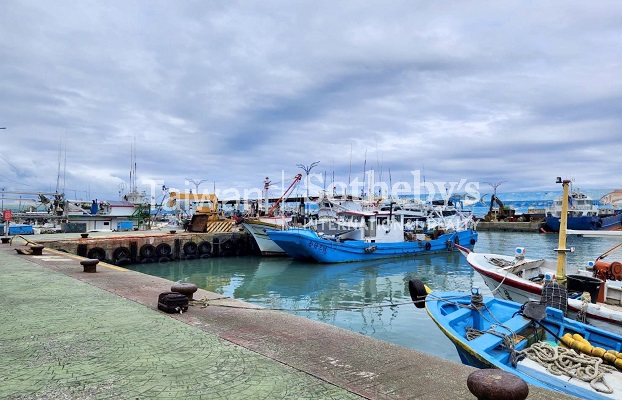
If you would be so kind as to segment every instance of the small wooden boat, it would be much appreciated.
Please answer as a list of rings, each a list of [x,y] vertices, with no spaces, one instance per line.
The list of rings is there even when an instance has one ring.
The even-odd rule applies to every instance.
[[[412,299],[418,307],[425,307],[429,315],[455,346],[463,363],[480,368],[496,368],[515,374],[528,383],[582,398],[597,399],[622,398],[622,352],[622,336],[564,317],[560,310],[535,302],[521,304],[488,296],[482,296],[476,289],[470,294],[451,292],[429,292],[420,280],[410,280],[409,287]]]

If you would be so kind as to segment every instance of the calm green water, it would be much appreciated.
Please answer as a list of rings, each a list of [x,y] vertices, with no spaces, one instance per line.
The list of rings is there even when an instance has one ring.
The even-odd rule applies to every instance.
[[[421,279],[434,290],[469,291],[472,286],[480,287],[484,293],[488,291],[478,274],[472,270],[461,255],[457,253],[403,259],[341,264],[320,264],[295,261],[285,258],[239,257],[205,259],[154,264],[130,265],[130,269],[171,280],[191,282],[206,290],[266,307],[284,309],[288,312],[455,361],[460,361],[454,347],[430,319],[424,309],[418,309],[409,302],[408,281],[413,278]],[[515,247],[526,247],[527,257],[555,258],[558,236],[553,234],[480,232],[475,251],[505,254],[513,254]],[[568,256],[570,273],[575,265],[585,265],[618,242],[614,239],[568,237],[568,246],[576,246],[576,251]],[[366,306],[358,309],[344,309],[352,306]]]

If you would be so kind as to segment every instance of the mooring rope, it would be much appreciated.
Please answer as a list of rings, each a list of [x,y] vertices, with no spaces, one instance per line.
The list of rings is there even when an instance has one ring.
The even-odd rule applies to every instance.
[[[524,355],[545,367],[547,371],[554,375],[563,375],[578,379],[590,383],[590,386],[596,391],[609,394],[613,393],[613,389],[608,384],[605,379],[605,374],[616,370],[615,367],[603,364],[603,359],[598,357],[589,356],[585,354],[580,354],[571,349],[559,346],[553,346],[545,342],[538,342],[517,353]]]
[[[210,307],[214,307],[231,308],[264,311],[329,311],[352,310],[393,307],[404,305],[410,305],[415,302],[411,301],[401,303],[395,303],[375,305],[346,306],[340,307],[334,307],[322,308],[318,307],[298,308],[271,307],[255,306],[234,305],[230,304],[210,304],[209,301],[231,299],[230,297],[219,297],[221,298],[194,300],[189,303],[192,305],[199,305],[203,308]],[[426,300],[415,301],[418,302],[423,302]]]

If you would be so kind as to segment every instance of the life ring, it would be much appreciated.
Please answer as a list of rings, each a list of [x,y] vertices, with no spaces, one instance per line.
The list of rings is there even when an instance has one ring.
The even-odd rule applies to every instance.
[[[431,250],[431,244],[429,241],[425,243],[425,250],[427,250],[427,251]]]
[[[476,240],[475,238],[471,238],[470,240],[470,244],[473,245],[475,245],[476,241]]]
[[[145,244],[140,248],[139,253],[142,259],[143,258],[153,258],[156,254],[156,247],[151,244]]]
[[[159,257],[168,257],[171,255],[172,251],[171,246],[167,243],[161,243],[156,246],[156,252]]]
[[[447,240],[446,243],[446,248],[448,251],[452,251],[453,247],[453,244],[451,240]]]
[[[97,259],[100,261],[104,261],[106,257],[106,253],[104,249],[100,247],[94,247],[89,250],[87,254],[88,258],[93,259]]]
[[[408,285],[409,292],[412,300],[414,304],[417,308],[425,308],[425,299],[427,296],[427,292],[425,286],[421,280],[417,279],[410,279]]]
[[[122,246],[115,249],[112,254],[114,263],[117,265],[125,265],[130,264],[131,252],[129,248]]]
[[[186,242],[183,246],[183,249],[184,255],[188,256],[189,255],[195,255],[197,251],[197,244],[194,242],[192,241],[188,241],[190,242]]]
[[[458,245],[460,244],[460,240],[458,235],[457,235],[455,236],[454,237],[454,244]]]
[[[210,242],[206,241],[201,241],[197,246],[198,251],[201,256],[206,255],[210,255],[211,253],[212,246]]]

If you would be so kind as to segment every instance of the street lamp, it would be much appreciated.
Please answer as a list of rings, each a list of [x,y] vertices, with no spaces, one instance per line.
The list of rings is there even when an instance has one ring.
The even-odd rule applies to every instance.
[[[305,185],[307,189],[306,190],[306,194],[307,200],[309,197],[309,180],[308,175],[309,177],[310,172],[316,165],[320,163],[320,161],[318,161],[306,166],[302,164],[297,164],[297,166],[305,171],[306,175]]]
[[[186,178],[187,181],[194,184],[195,186],[196,192],[195,192],[198,196],[199,190],[198,192],[199,186],[200,184],[206,181],[207,181],[207,179],[203,179],[198,181],[194,181],[196,180]]]
[[[490,182],[482,182],[489,184],[492,188],[493,186],[493,196],[497,197],[496,196],[497,187],[504,183],[508,181],[499,181],[501,182],[494,183],[494,184]]]

